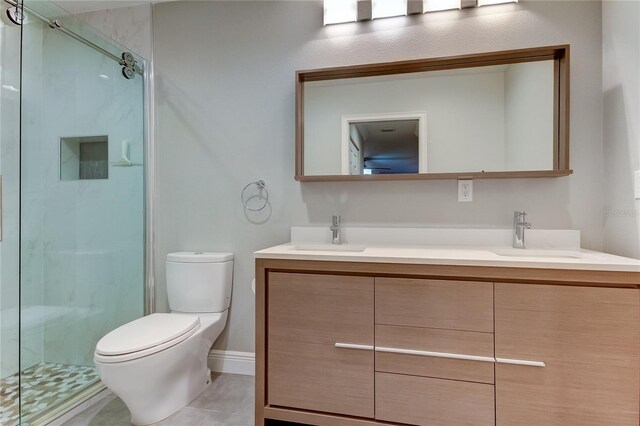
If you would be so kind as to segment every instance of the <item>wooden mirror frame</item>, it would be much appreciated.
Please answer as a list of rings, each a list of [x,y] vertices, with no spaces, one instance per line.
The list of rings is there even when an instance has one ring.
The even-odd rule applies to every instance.
[[[295,180],[304,182],[319,181],[409,180],[446,179],[526,178],[557,177],[573,174],[569,164],[570,127],[570,82],[569,45],[560,45],[437,58],[370,64],[300,71],[296,71],[296,133]],[[510,171],[434,173],[357,175],[304,175],[304,82],[412,73],[419,72],[499,65],[538,61],[554,59],[554,170]]]

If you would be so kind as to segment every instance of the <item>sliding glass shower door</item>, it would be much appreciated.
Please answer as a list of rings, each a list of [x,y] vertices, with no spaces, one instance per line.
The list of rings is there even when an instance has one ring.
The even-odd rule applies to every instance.
[[[24,6],[83,37],[104,50],[93,48],[27,13],[28,20],[22,26],[22,82],[20,250],[21,319],[20,342],[20,389],[22,424],[32,424],[46,420],[79,398],[97,389],[98,378],[93,367],[94,347],[101,337],[118,326],[143,315],[145,270],[144,207],[144,82],[142,74],[124,75],[122,66],[104,51],[120,57],[124,49],[78,25],[51,3],[26,0]]]
[[[1,235],[0,248],[0,424],[4,425],[7,419],[16,413],[18,406],[17,396],[18,392],[17,377],[19,369],[19,284],[18,270],[19,236],[18,230],[19,180],[20,95],[20,57],[21,31],[20,27],[12,24],[5,13],[0,18],[0,167],[2,204],[0,210]]]

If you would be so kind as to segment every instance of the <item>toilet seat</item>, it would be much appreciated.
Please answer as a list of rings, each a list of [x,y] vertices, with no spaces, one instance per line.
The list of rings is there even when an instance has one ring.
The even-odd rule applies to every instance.
[[[124,325],[114,330],[102,338],[97,344],[94,357],[95,361],[106,363],[115,363],[127,361],[147,356],[156,353],[173,346],[185,340],[197,332],[200,327],[200,320],[198,316],[178,314],[159,313],[140,318]]]

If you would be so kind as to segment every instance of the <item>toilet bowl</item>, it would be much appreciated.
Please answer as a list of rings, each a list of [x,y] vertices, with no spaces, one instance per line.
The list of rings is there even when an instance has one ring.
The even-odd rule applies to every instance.
[[[167,283],[171,313],[156,313],[125,324],[103,337],[96,346],[94,360],[98,374],[105,385],[123,400],[131,412],[131,422],[136,425],[148,425],[164,419],[184,407],[198,396],[212,382],[207,364],[209,349],[225,327],[231,295],[233,255],[225,253],[173,253],[167,257]]]

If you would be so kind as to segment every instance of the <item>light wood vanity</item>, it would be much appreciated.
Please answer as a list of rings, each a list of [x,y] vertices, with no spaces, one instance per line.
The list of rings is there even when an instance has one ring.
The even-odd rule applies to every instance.
[[[540,268],[277,259],[265,255],[256,259],[256,425],[265,425],[277,420],[317,425],[409,424],[430,425],[639,425],[640,398],[640,272]]]

